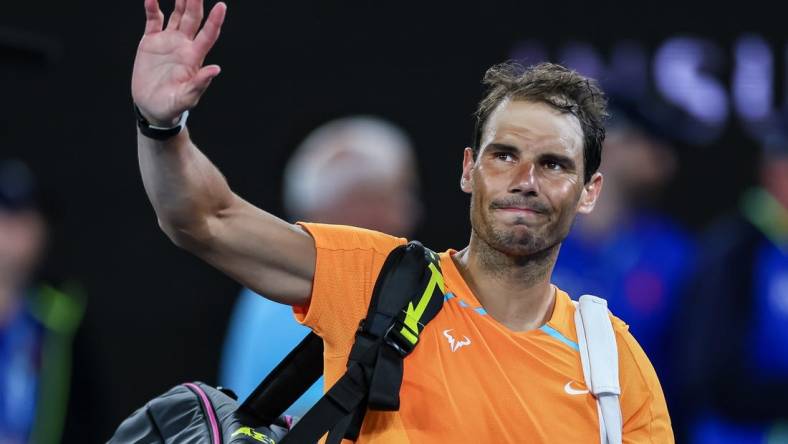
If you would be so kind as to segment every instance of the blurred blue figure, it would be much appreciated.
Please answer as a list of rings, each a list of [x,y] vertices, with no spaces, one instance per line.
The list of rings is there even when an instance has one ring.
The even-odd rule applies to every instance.
[[[28,296],[33,273],[39,261],[43,249],[45,234],[45,223],[34,203],[32,175],[23,163],[15,161],[7,161],[0,164],[0,443],[27,443],[35,420],[36,402],[39,390],[40,356],[44,333],[44,327],[30,310]]]
[[[760,185],[744,193],[738,211],[719,219],[704,235],[698,262],[698,271],[689,288],[689,297],[681,321],[682,332],[677,362],[681,365],[683,408],[691,420],[686,433],[688,442],[725,444],[788,443],[788,139],[783,135],[769,137],[764,145],[759,170]]]
[[[40,210],[32,174],[21,161],[0,161],[0,444],[19,444],[32,442],[42,444],[59,442],[65,416],[70,370],[70,353],[72,337],[81,319],[84,307],[80,300],[50,286],[37,284],[34,278],[43,255],[46,239],[46,223]]]
[[[562,246],[554,272],[554,283],[571,294],[591,293],[606,298],[611,310],[630,324],[631,331],[651,359],[665,390],[669,408],[671,404],[670,388],[671,384],[669,336],[672,329],[671,324],[688,271],[694,247],[692,238],[670,217],[651,208],[652,201],[673,177],[676,166],[675,148],[668,144],[667,137],[657,136],[662,132],[644,116],[633,109],[613,108],[603,151],[601,171],[604,175],[604,190],[591,214],[580,217]]]
[[[388,122],[372,117],[350,117],[329,122],[310,133],[294,153],[285,170],[284,193],[286,210],[293,219],[327,223],[352,225],[376,230],[399,236],[407,236],[412,233],[421,211],[417,195],[418,184],[414,156],[409,139],[403,131]],[[245,398],[259,383],[310,330],[299,325],[294,319],[291,307],[267,300],[245,288],[241,293],[230,322],[220,370],[220,384],[234,390],[241,399]],[[322,394],[322,378],[287,411],[294,415],[303,415]]]
[[[248,396],[251,392],[262,380],[311,330],[296,323],[291,307],[268,300],[248,289],[243,289],[238,298],[230,322],[223,352],[220,373],[220,385],[230,388],[242,399]],[[297,416],[303,415],[322,394],[322,376],[287,412]]]

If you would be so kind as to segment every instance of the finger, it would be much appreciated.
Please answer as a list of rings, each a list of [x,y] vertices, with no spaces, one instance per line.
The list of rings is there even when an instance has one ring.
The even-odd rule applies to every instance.
[[[186,7],[180,23],[178,29],[185,34],[191,39],[193,39],[198,30],[203,18],[203,0],[186,0]]]
[[[224,21],[227,7],[223,2],[218,2],[212,9],[203,27],[197,35],[194,41],[196,50],[204,57],[213,46],[217,40],[220,33],[221,27]]]
[[[209,65],[200,69],[190,82],[189,87],[191,94],[196,94],[197,97],[201,96],[210,84],[213,79],[220,74],[221,68],[217,65]]]
[[[144,5],[145,6],[146,18],[145,34],[158,32],[162,30],[164,17],[159,7],[157,0],[145,0]]]
[[[186,0],[176,0],[176,2],[172,13],[170,16],[167,26],[167,30],[177,30],[184,12]]]

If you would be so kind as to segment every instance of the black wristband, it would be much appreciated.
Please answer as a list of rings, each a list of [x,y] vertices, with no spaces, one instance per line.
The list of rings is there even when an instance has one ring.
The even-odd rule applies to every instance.
[[[150,138],[161,141],[166,140],[180,133],[185,126],[189,112],[185,111],[180,117],[175,127],[167,128],[151,125],[145,118],[140,111],[138,107],[134,103],[134,111],[136,118],[138,127],[143,135]]]

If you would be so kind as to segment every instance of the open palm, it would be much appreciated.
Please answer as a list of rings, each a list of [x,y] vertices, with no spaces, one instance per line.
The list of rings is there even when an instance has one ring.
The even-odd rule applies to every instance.
[[[225,15],[226,5],[220,2],[212,8],[204,25],[200,28],[203,17],[203,0],[177,0],[165,29],[164,16],[159,7],[158,0],[145,0],[146,22],[145,32],[137,50],[132,77],[132,98],[149,121],[160,126],[171,126],[183,112],[195,106],[213,78],[219,74],[220,68],[216,65],[202,66],[206,56],[218,38]]]

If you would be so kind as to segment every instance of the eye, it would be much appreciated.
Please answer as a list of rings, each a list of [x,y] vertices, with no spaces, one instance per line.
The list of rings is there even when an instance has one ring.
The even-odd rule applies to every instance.
[[[500,160],[506,162],[512,162],[515,160],[514,157],[511,153],[505,152],[498,152],[494,154],[494,155],[497,160]]]
[[[544,162],[544,165],[547,169],[552,170],[559,171],[563,169],[563,165],[559,162],[554,160],[548,160]]]

